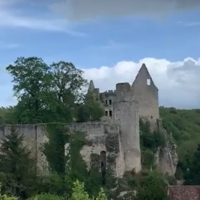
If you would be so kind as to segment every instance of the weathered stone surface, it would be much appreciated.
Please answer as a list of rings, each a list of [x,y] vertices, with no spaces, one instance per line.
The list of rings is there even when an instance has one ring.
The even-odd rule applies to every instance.
[[[166,146],[159,148],[156,155],[156,162],[158,167],[163,174],[168,174],[170,176],[174,176],[178,162],[178,157],[176,149],[176,146],[172,144],[168,143],[167,142]]]

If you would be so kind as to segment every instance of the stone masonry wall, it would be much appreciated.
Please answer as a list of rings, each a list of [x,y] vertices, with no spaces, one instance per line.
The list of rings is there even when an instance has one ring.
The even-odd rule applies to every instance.
[[[87,122],[85,123],[78,123],[70,124],[69,127],[72,131],[78,131],[85,132],[86,134],[86,138],[88,141],[88,145],[83,146],[80,152],[83,158],[87,165],[88,169],[89,170],[91,166],[91,156],[92,154],[96,154],[100,155],[102,151],[103,152],[106,152],[107,158],[107,168],[111,169],[114,176],[117,177],[123,177],[123,176],[125,172],[124,160],[124,156],[121,149],[121,142],[119,136],[120,130],[119,126],[112,126],[107,123],[99,122],[93,122],[91,123]],[[99,166],[99,171],[100,169],[100,164]]]
[[[149,73],[148,70],[144,64],[143,64],[136,77],[135,80],[132,85],[132,89],[133,95],[138,102],[139,104],[139,113],[140,117],[144,117],[149,119],[148,120],[153,122],[156,123],[156,120],[159,119],[159,105],[158,90],[154,83],[152,78]]]
[[[37,167],[38,173],[42,173],[46,172],[47,164],[46,160],[40,149],[41,149],[43,143],[49,139],[46,136],[44,126],[40,125],[35,125],[27,124],[25,125],[14,125],[16,129],[16,130],[19,134],[24,135],[24,144],[27,148],[27,149],[31,151],[33,157],[35,157],[37,161]],[[10,130],[11,126],[9,125],[3,125],[5,126],[0,126],[0,138],[4,138],[5,135],[10,134]]]
[[[131,100],[126,100],[114,103],[114,123],[120,125],[121,129],[120,138],[124,154],[125,164],[125,170],[126,172],[130,172],[134,170],[135,172],[139,172],[141,169],[141,155],[140,144],[139,123],[138,102],[130,99]]]
[[[78,131],[86,133],[86,138],[88,141],[88,145],[83,146],[80,152],[83,158],[87,165],[88,169],[90,168],[91,158],[91,154],[96,154],[100,155],[102,151],[108,152],[107,156],[115,159],[111,167],[113,171],[116,176],[122,177],[125,171],[123,166],[124,162],[123,154],[119,150],[120,146],[119,135],[120,130],[118,126],[111,126],[107,123],[97,122],[92,123],[90,122],[85,123],[78,123],[66,124],[73,135],[73,131]],[[44,155],[41,150],[44,143],[48,141],[46,130],[44,124],[31,125],[27,124],[28,125],[14,125],[19,134],[24,134],[24,145],[31,151],[33,156],[37,159],[37,163],[38,173],[47,174],[48,164]],[[10,125],[6,125],[4,126],[0,126],[0,139],[2,139],[5,135],[10,133]],[[113,149],[113,152],[110,150]]]

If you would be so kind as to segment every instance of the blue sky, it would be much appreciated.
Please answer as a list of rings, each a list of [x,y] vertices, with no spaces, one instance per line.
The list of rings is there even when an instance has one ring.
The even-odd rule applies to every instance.
[[[177,0],[169,0],[168,3],[156,0],[141,0],[139,5],[135,0],[112,0],[108,1],[88,0],[83,1],[77,0],[57,1],[49,0],[40,1],[18,0],[0,0],[0,68],[1,72],[0,91],[3,95],[0,99],[1,106],[13,105],[15,102],[12,97],[12,89],[11,78],[5,73],[5,67],[12,62],[18,57],[36,56],[41,57],[47,62],[63,60],[72,62],[79,68],[84,69],[86,78],[93,78],[96,85],[102,89],[113,89],[116,82],[121,81],[126,81],[131,82],[134,78],[141,63],[145,61],[160,91],[160,105],[183,107],[187,108],[200,106],[197,100],[200,96],[200,91],[197,87],[198,81],[197,72],[200,72],[200,55],[199,51],[200,43],[200,2],[193,0],[185,0],[181,3]],[[174,93],[172,91],[175,87],[172,82],[176,83],[176,89],[173,96],[169,98],[166,92]],[[180,72],[186,74],[181,82],[177,82],[180,78]],[[176,91],[181,92],[183,100],[180,104],[179,96]],[[165,83],[158,77],[165,77],[167,82]],[[188,92],[192,93],[192,99],[188,99]],[[185,68],[190,68],[191,72],[185,71]],[[180,70],[173,70],[178,67]]]

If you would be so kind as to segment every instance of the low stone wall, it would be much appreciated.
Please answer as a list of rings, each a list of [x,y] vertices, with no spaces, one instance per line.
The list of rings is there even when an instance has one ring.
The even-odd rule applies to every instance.
[[[100,122],[88,122],[84,123],[76,123],[66,124],[66,126],[72,134],[75,131],[83,132],[86,134],[87,140],[90,140],[91,146],[89,147],[84,146],[81,152],[81,153],[86,162],[88,162],[91,153],[95,153],[100,155],[101,151],[106,151],[106,143],[105,143],[107,134],[113,134],[111,133],[118,135],[119,131],[119,127],[117,126],[113,126],[111,127],[108,123]],[[45,155],[42,153],[41,148],[42,148],[44,143],[48,141],[48,136],[47,138],[48,133],[46,131],[45,124],[27,124],[23,125],[18,124],[14,125],[16,131],[20,134],[24,136],[24,144],[27,148],[27,149],[31,150],[33,156],[36,158],[38,171],[39,173],[43,173],[47,172],[48,164],[46,160]],[[0,126],[0,140],[5,137],[5,135],[9,134],[10,132],[11,125],[4,125]]]

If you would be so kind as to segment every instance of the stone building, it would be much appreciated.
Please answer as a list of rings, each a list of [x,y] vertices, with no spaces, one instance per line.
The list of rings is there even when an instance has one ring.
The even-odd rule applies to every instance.
[[[162,122],[159,115],[159,104],[158,89],[155,84],[145,64],[142,65],[135,79],[131,86],[128,82],[122,83],[116,83],[116,90],[109,90],[104,92],[100,92],[99,88],[95,88],[93,81],[91,79],[89,86],[88,92],[94,92],[103,107],[105,111],[105,115],[104,120],[110,122],[115,126],[118,126],[120,131],[119,138],[120,151],[122,156],[119,160],[122,160],[125,165],[119,164],[120,168],[118,169],[123,169],[121,175],[128,171],[134,170],[138,173],[141,169],[141,156],[140,141],[139,118],[146,118],[150,123],[152,131],[158,128],[162,130],[163,134],[167,134],[162,126]],[[176,151],[176,147],[168,143],[165,147],[159,148],[155,156],[157,165],[163,173],[167,173],[170,175],[174,175],[178,159]]]
[[[128,82],[122,83],[117,83],[116,86],[116,90],[109,90],[101,93],[99,92],[99,88],[95,88],[94,84],[92,80],[90,82],[88,91],[90,92],[94,92],[97,96],[97,97],[103,106],[105,110],[105,116],[106,116],[114,120],[115,120],[115,107],[117,103],[125,101],[129,101],[133,100],[138,103],[136,103],[139,110],[138,113],[140,117],[144,117],[149,119],[148,120],[155,123],[159,117],[159,106],[158,89],[154,83],[154,82],[145,64],[142,64],[142,65],[135,79],[131,86]]]
[[[84,132],[88,141],[87,145],[83,146],[80,152],[87,166],[89,171],[93,162],[93,156],[95,155],[99,157],[99,169],[103,174],[108,167],[112,170],[115,177],[123,177],[126,172],[141,172],[141,159],[140,136],[139,119],[142,117],[146,118],[150,121],[152,126],[159,124],[159,110],[158,89],[155,85],[151,77],[145,64],[143,64],[138,73],[132,85],[128,83],[116,83],[116,91],[108,91],[101,93],[98,88],[95,88],[93,81],[90,81],[88,92],[92,92],[96,94],[97,100],[99,100],[104,108],[105,114],[111,121],[106,121],[65,124],[72,134],[74,131]],[[19,133],[23,133],[28,146],[36,155],[38,162],[38,167],[40,171],[45,171],[47,164],[44,156],[40,150],[40,147],[43,143],[48,141],[48,138],[44,128],[45,125],[38,124],[34,125],[17,125],[18,131]],[[163,173],[174,175],[177,163],[177,157],[176,150],[169,145],[160,149],[159,149],[156,156],[158,165]],[[8,134],[8,125],[0,126],[0,138],[4,137],[5,134]],[[66,147],[70,145],[67,143]]]

